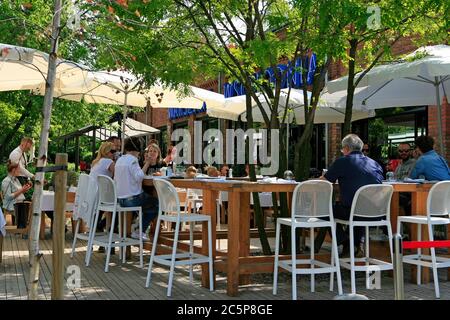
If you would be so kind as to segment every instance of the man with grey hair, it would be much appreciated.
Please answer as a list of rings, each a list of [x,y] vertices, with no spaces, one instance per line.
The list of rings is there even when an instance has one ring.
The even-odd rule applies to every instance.
[[[364,143],[356,134],[349,134],[343,138],[341,151],[344,156],[336,160],[329,168],[322,178],[334,183],[338,181],[340,189],[340,201],[335,204],[333,208],[333,212],[334,218],[348,220],[350,216],[350,211],[353,199],[356,192],[360,187],[370,184],[381,184],[383,179],[383,171],[381,167],[377,162],[363,154],[362,150]],[[363,238],[364,231],[363,227],[354,227],[354,244],[357,248],[356,255],[361,257],[364,253]],[[337,241],[338,245],[344,244],[343,254],[347,253],[349,248],[349,241],[348,230],[344,231],[342,225],[338,225],[336,232]]]

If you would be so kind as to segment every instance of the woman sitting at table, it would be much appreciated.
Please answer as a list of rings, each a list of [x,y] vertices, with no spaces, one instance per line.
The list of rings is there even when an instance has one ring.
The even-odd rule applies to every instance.
[[[113,178],[114,174],[115,166],[114,158],[115,160],[115,153],[120,151],[115,149],[115,146],[113,142],[103,142],[98,150],[96,158],[93,160],[91,170],[89,175],[92,179],[97,180],[98,175],[104,175]],[[101,212],[96,228],[97,232],[103,232],[104,228],[109,226],[110,224],[109,220],[107,221],[104,217],[105,212]],[[98,252],[104,252],[104,248],[100,247]],[[112,248],[110,253],[114,254],[114,248]],[[107,219],[110,219],[111,215],[110,212]]]
[[[23,202],[25,199],[24,193],[26,193],[32,186],[31,182],[27,182],[23,187],[17,177],[21,175],[21,170],[18,163],[14,163],[8,160],[7,167],[8,174],[3,180],[1,186],[3,197],[3,209],[5,210],[5,214],[8,213],[12,215],[12,222],[15,226],[15,215],[14,204]]]
[[[148,168],[145,173],[147,175],[160,176],[161,174],[160,170],[164,165],[164,164],[161,160],[161,153],[160,149],[158,145],[154,143],[152,143],[147,146],[144,156],[145,163],[149,162]]]
[[[206,169],[206,171],[208,176],[211,177],[218,177],[220,176],[220,172],[216,167],[212,166],[211,166]]]
[[[189,166],[186,170],[186,174],[185,178],[190,179],[195,178],[195,177],[197,173],[197,169],[193,166]]]
[[[114,144],[110,142],[105,142],[101,144],[101,145],[97,153],[97,157],[93,160],[91,170],[89,176],[93,178],[93,179],[97,179],[98,175],[105,175],[112,178],[114,174],[114,168],[115,164],[113,160],[114,159],[114,155],[116,151],[114,148]]]

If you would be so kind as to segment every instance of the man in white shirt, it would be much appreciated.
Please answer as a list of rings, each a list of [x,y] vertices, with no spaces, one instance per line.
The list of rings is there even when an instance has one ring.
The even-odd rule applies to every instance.
[[[20,145],[11,152],[9,156],[9,160],[13,163],[18,163],[20,168],[20,176],[25,178],[25,180],[34,179],[34,175],[26,169],[27,166],[30,160],[27,154],[31,149],[33,145],[33,140],[28,137],[24,137],[21,141]],[[21,181],[22,185],[27,181]]]
[[[150,196],[142,190],[142,182],[146,172],[150,164],[149,159],[145,162],[142,170],[139,165],[140,144],[138,140],[134,140],[131,138],[125,141],[124,149],[125,154],[118,159],[115,165],[114,179],[116,183],[116,186],[118,201],[121,206],[126,207],[141,206],[143,215],[142,220],[142,227],[144,232],[141,236],[144,240],[149,240],[145,233],[151,222],[158,214],[158,199]],[[133,232],[132,237],[135,238],[139,238],[139,235]]]

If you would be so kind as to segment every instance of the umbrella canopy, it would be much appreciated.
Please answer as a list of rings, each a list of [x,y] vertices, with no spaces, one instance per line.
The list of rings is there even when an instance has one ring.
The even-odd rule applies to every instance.
[[[207,108],[207,112],[209,116],[221,118],[236,121],[240,116],[243,121],[246,121],[246,96],[243,95],[225,99],[225,103],[222,107],[216,108]],[[304,103],[303,90],[295,89],[290,88],[288,108],[293,111],[294,117],[288,111],[285,122],[289,128],[289,124],[293,122],[297,124],[305,124],[304,109]],[[341,108],[329,107],[320,98],[318,107],[315,114],[314,123],[340,123],[344,122],[345,113],[345,109]],[[289,88],[281,89],[280,101],[278,108],[278,113],[280,120],[284,116],[286,103],[288,96]],[[375,112],[359,109],[353,111],[352,119],[353,121],[374,116]],[[253,120],[257,122],[265,122],[260,109],[257,105],[256,101],[252,98],[252,112]],[[262,93],[256,93],[267,115],[270,116],[270,111],[269,104]],[[286,130],[286,145],[289,145],[289,131],[290,130]],[[286,155],[287,163],[289,160],[289,148],[286,148]],[[311,99],[311,92],[308,92],[308,99]]]
[[[204,102],[212,106],[219,106],[223,104],[224,99],[222,95],[203,89],[191,86],[188,86],[189,95],[183,95],[181,91],[165,88],[158,84],[146,89],[139,80],[134,75],[124,72],[116,72],[99,71],[95,72],[89,72],[87,79],[80,87],[68,87],[59,89],[55,88],[55,97],[61,98],[74,101],[84,101],[88,103],[92,103],[111,104],[144,107],[149,100],[153,108],[182,108],[201,109]]]
[[[237,96],[230,98],[226,98],[223,106],[219,108],[208,108],[207,112],[209,116],[237,121],[240,115],[243,121],[246,121],[246,96]],[[318,124],[321,123],[343,123],[346,110],[341,107],[329,106],[321,96],[316,112],[314,122]],[[293,111],[295,116],[290,115],[286,122],[293,122],[297,124],[305,124],[303,101],[303,91],[298,89],[291,89],[288,106]],[[354,121],[374,116],[374,112],[368,110],[356,109],[353,113],[352,120]],[[283,116],[286,104],[287,97],[289,89],[281,89],[280,101],[278,109],[279,118]],[[253,113],[253,120],[257,122],[264,122],[261,111],[258,107],[256,102],[252,98]],[[270,109],[268,104],[262,94],[257,95],[267,114],[270,115]],[[311,92],[308,92],[308,98],[311,98]]]
[[[45,87],[48,69],[49,56],[45,53],[34,49],[0,43],[0,91],[23,90],[30,90],[38,88],[40,91],[45,92]],[[86,67],[77,63],[62,59],[58,59],[56,71],[55,87],[60,88],[78,86],[80,82],[86,81],[88,71]]]
[[[191,86],[188,87],[190,94],[186,96],[179,91],[165,88],[160,85],[155,85],[150,88],[143,87],[142,82],[133,75],[126,72],[115,72],[99,71],[89,73],[84,82],[76,86],[68,86],[55,88],[54,96],[60,98],[75,101],[84,101],[88,103],[99,103],[106,104],[123,105],[123,118],[126,121],[128,106],[144,107],[149,100],[153,108],[182,108],[201,109],[204,102],[209,106],[222,106],[224,99],[223,95],[199,88]],[[122,121],[122,140],[126,135],[125,121]],[[37,93],[42,94],[45,92],[38,88]],[[122,153],[124,145],[122,143]]]
[[[421,47],[409,55],[399,62],[382,65],[375,67],[367,73],[358,85],[354,106],[360,105],[369,108],[380,108],[396,106],[429,105],[436,104],[438,109],[438,120],[439,142],[441,153],[445,152],[442,136],[441,101],[441,97],[448,94],[450,90],[450,46],[444,45]],[[332,94],[337,93],[336,99],[347,90],[347,81],[348,77],[342,77],[327,84],[327,91]],[[357,79],[359,74],[354,77]],[[364,88],[359,91],[358,88]]]

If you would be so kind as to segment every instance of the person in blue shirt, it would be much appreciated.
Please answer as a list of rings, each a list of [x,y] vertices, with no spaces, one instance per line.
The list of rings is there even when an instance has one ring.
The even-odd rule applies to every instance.
[[[416,151],[418,151],[422,154],[417,161],[410,175],[411,179],[423,178],[429,181],[435,181],[450,180],[450,172],[448,164],[446,160],[441,156],[433,149],[434,143],[434,138],[427,136],[421,136],[416,139],[415,143],[416,147]]]
[[[342,139],[342,152],[344,156],[336,160],[329,168],[322,178],[334,183],[338,180],[340,193],[340,201],[333,206],[333,214],[336,219],[348,220],[350,216],[350,212],[353,199],[356,192],[360,187],[370,184],[381,184],[383,179],[383,170],[377,162],[362,153],[363,141],[355,134],[349,134]],[[363,241],[364,227],[354,227],[354,239],[357,250],[357,256],[363,255]],[[338,224],[336,232],[337,241],[338,245],[343,244],[346,253],[349,246],[348,238],[348,230],[344,231],[341,225]]]

